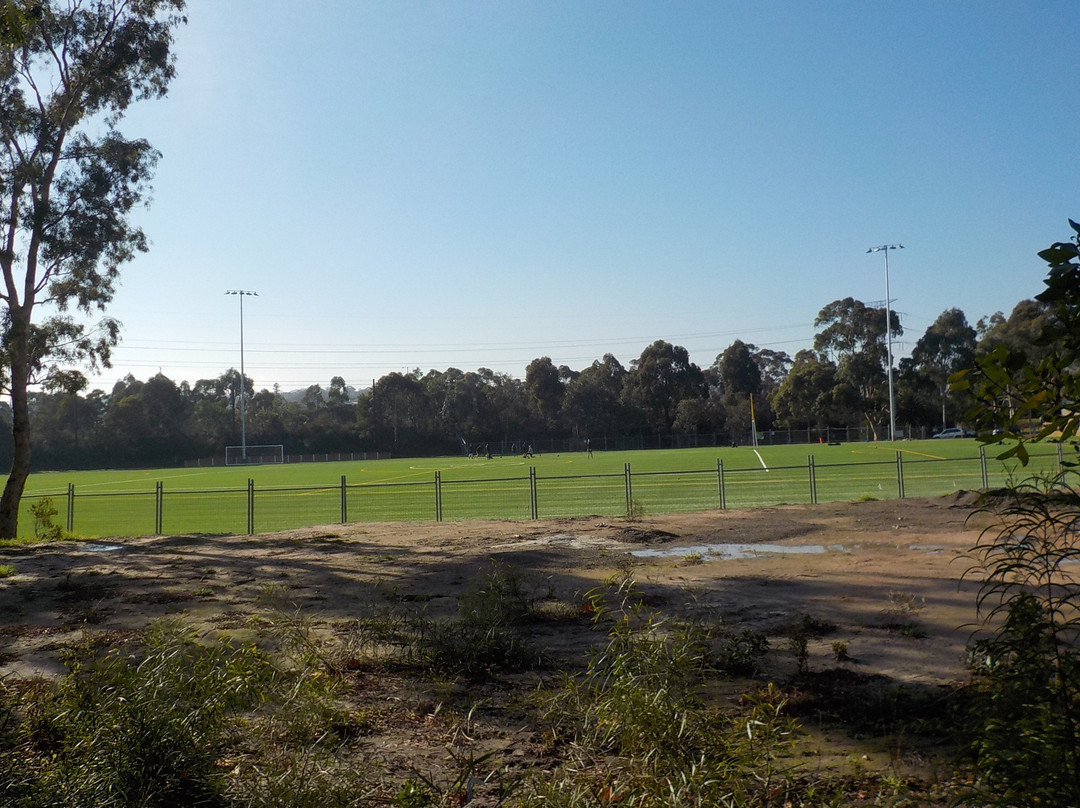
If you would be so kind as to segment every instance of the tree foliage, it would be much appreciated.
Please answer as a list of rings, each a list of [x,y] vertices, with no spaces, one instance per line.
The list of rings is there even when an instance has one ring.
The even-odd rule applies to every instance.
[[[34,382],[70,385],[78,379],[64,370],[72,362],[106,363],[117,338],[117,323],[108,320],[90,328],[71,313],[86,315],[103,309],[111,299],[121,266],[147,247],[144,234],[128,217],[143,200],[159,154],[143,139],[128,139],[116,128],[132,102],[164,96],[175,70],[171,47],[173,29],[182,22],[183,0],[97,0],[93,2],[40,0],[31,14],[21,14],[14,44],[0,45],[0,301],[3,305],[2,341],[7,377],[3,380],[12,399],[13,463],[0,503],[0,537],[15,536],[19,503],[30,466],[30,424],[28,386]]]
[[[969,325],[963,312],[955,307],[942,313],[915,344],[910,357],[900,361],[900,372],[906,399],[900,408],[909,418],[913,415],[920,420],[930,417],[930,413],[940,413],[942,429],[949,427],[970,404],[966,396],[955,392],[950,396],[949,377],[972,364],[977,349],[976,330]]]
[[[835,383],[837,387],[832,396],[831,409],[847,421],[864,421],[876,430],[876,424],[881,423],[888,407],[887,386],[887,372],[888,360],[886,324],[886,309],[869,307],[862,302],[849,297],[829,304],[820,311],[814,325],[821,328],[815,338],[814,349],[836,363]],[[903,331],[896,311],[889,311],[890,334],[902,335]]]
[[[788,428],[811,427],[825,427],[833,421],[833,392],[836,386],[836,365],[812,351],[804,350],[797,353],[788,374],[772,395],[772,406],[780,423]]]
[[[624,385],[623,402],[642,411],[652,429],[665,434],[671,430],[680,403],[685,399],[697,399],[706,397],[706,387],[704,374],[699,367],[690,361],[688,352],[683,346],[677,346],[659,339],[644,349],[640,357],[631,363],[631,370]]]
[[[886,356],[885,309],[868,307],[861,301],[849,297],[831,302],[821,309],[814,323],[820,330],[815,337],[814,349],[828,356],[838,363],[855,354],[868,356],[880,365],[884,366]],[[891,334],[898,336],[904,334],[896,311],[890,311]]]

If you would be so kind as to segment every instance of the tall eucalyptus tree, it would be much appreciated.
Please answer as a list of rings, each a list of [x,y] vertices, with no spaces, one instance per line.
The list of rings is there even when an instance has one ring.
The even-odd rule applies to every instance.
[[[76,390],[84,380],[69,368],[77,363],[108,363],[110,350],[117,340],[117,323],[107,319],[98,327],[89,327],[71,315],[72,309],[85,315],[102,310],[111,299],[121,266],[148,247],[143,232],[129,221],[129,212],[143,201],[158,154],[145,139],[127,139],[116,127],[133,101],[163,97],[174,74],[173,31],[183,20],[184,0],[42,0],[34,5],[18,38],[0,47],[0,303],[3,308],[2,339],[3,381],[12,403],[13,463],[0,502],[0,537],[13,537],[17,530],[19,505],[30,468],[30,415],[27,387],[36,382]]]

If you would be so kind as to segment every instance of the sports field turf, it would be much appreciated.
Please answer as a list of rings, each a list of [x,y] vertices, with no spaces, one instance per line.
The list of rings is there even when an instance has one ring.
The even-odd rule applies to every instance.
[[[147,534],[161,532],[257,532],[341,521],[343,506],[348,521],[463,519],[529,519],[535,510],[538,517],[626,514],[627,497],[647,514],[732,507],[898,497],[902,478],[904,496],[928,496],[983,487],[983,466],[975,440],[918,441],[666,450],[553,454],[524,459],[520,456],[420,458],[237,467],[176,468],[129,471],[53,472],[31,475],[25,492],[20,532],[33,536],[34,520],[28,509],[43,496],[51,496],[57,508],[56,524],[66,525],[68,505],[73,506],[73,533],[86,536]],[[1027,469],[993,459],[999,448],[986,449],[986,475],[990,486],[1003,484],[1010,475],[1057,470],[1056,446],[1036,447],[1037,455]]]

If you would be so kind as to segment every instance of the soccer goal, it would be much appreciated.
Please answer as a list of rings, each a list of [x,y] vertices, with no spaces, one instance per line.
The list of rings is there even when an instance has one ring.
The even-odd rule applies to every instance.
[[[284,452],[282,443],[275,445],[265,445],[227,446],[225,452],[225,462],[226,466],[245,465],[278,464],[284,463]]]

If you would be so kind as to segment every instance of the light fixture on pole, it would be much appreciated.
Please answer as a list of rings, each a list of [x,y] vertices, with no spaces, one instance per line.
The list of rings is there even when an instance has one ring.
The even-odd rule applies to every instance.
[[[243,312],[243,296],[257,296],[257,292],[246,290],[227,290],[225,294],[239,296],[240,310],[240,400],[242,429],[241,446],[243,463],[247,460],[246,445],[246,408],[245,404],[246,394],[246,380],[244,366],[244,335]]]
[[[891,308],[889,278],[888,257],[889,251],[904,248],[902,244],[884,245],[868,249],[866,253],[885,252],[885,273],[886,295],[885,303],[886,313],[887,361],[887,370],[890,424],[889,433],[889,440],[894,442],[896,433],[895,424],[895,404],[893,378],[893,370],[891,328]]]

